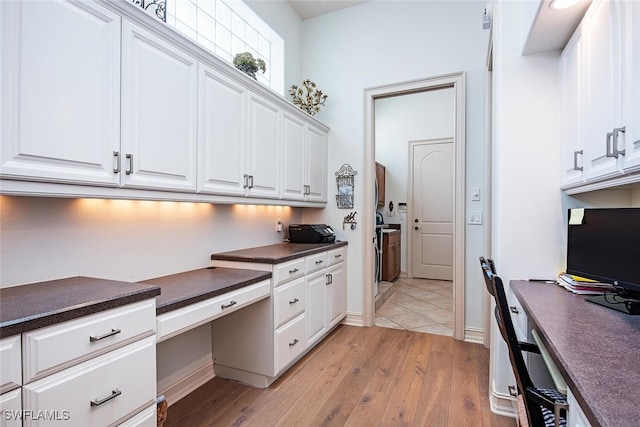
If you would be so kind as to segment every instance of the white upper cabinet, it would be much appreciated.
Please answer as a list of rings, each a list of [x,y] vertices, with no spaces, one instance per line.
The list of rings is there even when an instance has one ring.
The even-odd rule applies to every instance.
[[[247,153],[247,167],[246,171],[248,192],[253,196],[269,198],[280,198],[279,172],[281,167],[281,146],[280,141],[281,135],[280,131],[281,115],[280,110],[276,105],[253,93],[249,93],[249,118]]]
[[[167,189],[182,191],[196,191],[197,105],[197,60],[169,42],[126,21],[123,27],[123,92],[122,115],[122,186]]]
[[[310,125],[307,128],[307,135],[306,139],[307,143],[307,154],[305,159],[307,190],[307,201],[327,202],[327,176],[328,172],[327,157],[328,155],[327,150],[328,140],[327,133]]]
[[[231,195],[245,195],[244,175],[246,152],[246,132],[247,90],[239,84],[223,76],[207,66],[200,64],[199,73],[199,107],[198,160],[198,192]]]
[[[0,2],[0,73],[2,77],[0,89],[0,136],[2,148],[0,160],[0,172],[3,177],[54,182],[66,182],[114,186],[118,185],[118,174],[113,172],[117,162],[113,153],[120,150],[120,16],[93,2],[74,2],[61,0],[41,2],[27,1]]]
[[[621,145],[626,149],[623,168],[625,172],[632,172],[640,169],[640,1],[623,1],[621,5],[623,21],[623,39],[625,43],[622,58],[624,78],[623,103],[623,123],[626,131],[621,135],[623,141]]]

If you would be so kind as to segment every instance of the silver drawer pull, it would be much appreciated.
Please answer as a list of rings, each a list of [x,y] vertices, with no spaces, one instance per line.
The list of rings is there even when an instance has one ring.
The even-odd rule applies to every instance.
[[[300,270],[296,268],[295,268],[291,270],[289,270],[289,274],[293,274],[298,272]]]
[[[517,397],[517,390],[515,386],[508,386],[509,394],[514,397]]]
[[[102,399],[95,399],[90,401],[91,406],[99,406],[109,401],[122,394],[122,392],[118,389],[112,390],[112,394]]]
[[[518,314],[519,312],[518,308],[515,306],[510,306],[510,311],[513,313]]]
[[[289,343],[289,347],[292,347],[296,345],[299,341],[297,338],[295,339],[291,342]]]
[[[319,260],[314,263],[317,265],[323,263],[323,260]]]
[[[222,304],[221,307],[223,309],[225,309],[233,306],[237,304],[237,303],[234,299],[227,304]]]
[[[294,304],[300,301],[298,300],[300,299],[295,298],[294,299],[289,301],[289,304]]]
[[[117,334],[121,333],[121,329],[112,329],[111,332],[101,335],[90,336],[90,342],[95,342]]]
[[[343,255],[340,254],[337,254],[336,253],[335,258],[339,258]]]

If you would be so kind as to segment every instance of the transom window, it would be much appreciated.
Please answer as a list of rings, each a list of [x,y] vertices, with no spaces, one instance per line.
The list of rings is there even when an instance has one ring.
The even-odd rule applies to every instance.
[[[232,63],[235,55],[242,52],[250,52],[254,58],[263,60],[266,64],[266,71],[264,75],[260,70],[256,75],[258,80],[283,95],[284,69],[284,43],[281,37],[276,33],[242,1],[236,0],[166,0],[166,23],[223,59]]]

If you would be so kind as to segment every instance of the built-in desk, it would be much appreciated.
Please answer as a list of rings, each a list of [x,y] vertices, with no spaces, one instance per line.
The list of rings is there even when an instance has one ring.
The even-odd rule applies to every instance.
[[[640,316],[632,316],[585,301],[585,297],[573,294],[557,285],[524,281],[511,281],[510,286],[538,332],[571,391],[592,426],[632,426],[640,423]]]

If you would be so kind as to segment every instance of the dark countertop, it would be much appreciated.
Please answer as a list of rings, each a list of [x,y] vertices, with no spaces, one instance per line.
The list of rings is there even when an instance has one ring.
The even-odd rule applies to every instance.
[[[268,279],[272,276],[271,272],[215,267],[217,268],[207,268],[180,273],[143,281],[144,284],[158,286],[161,290],[161,294],[156,299],[156,315],[161,314],[192,304]]]
[[[283,243],[245,249],[213,254],[211,256],[211,260],[235,261],[244,262],[272,264],[276,264],[297,258],[333,249],[347,245],[349,242],[340,242],[336,241],[335,243],[316,243],[312,244],[302,243]]]
[[[636,425],[640,419],[640,366],[640,315],[633,316],[585,301],[585,297],[574,294],[557,285],[524,281],[511,281],[510,285],[546,346],[568,385],[593,426],[621,426]]]
[[[24,285],[4,288],[0,289],[0,338],[18,334],[62,322],[154,297],[160,294],[160,288],[141,284],[78,276],[73,277]]]

